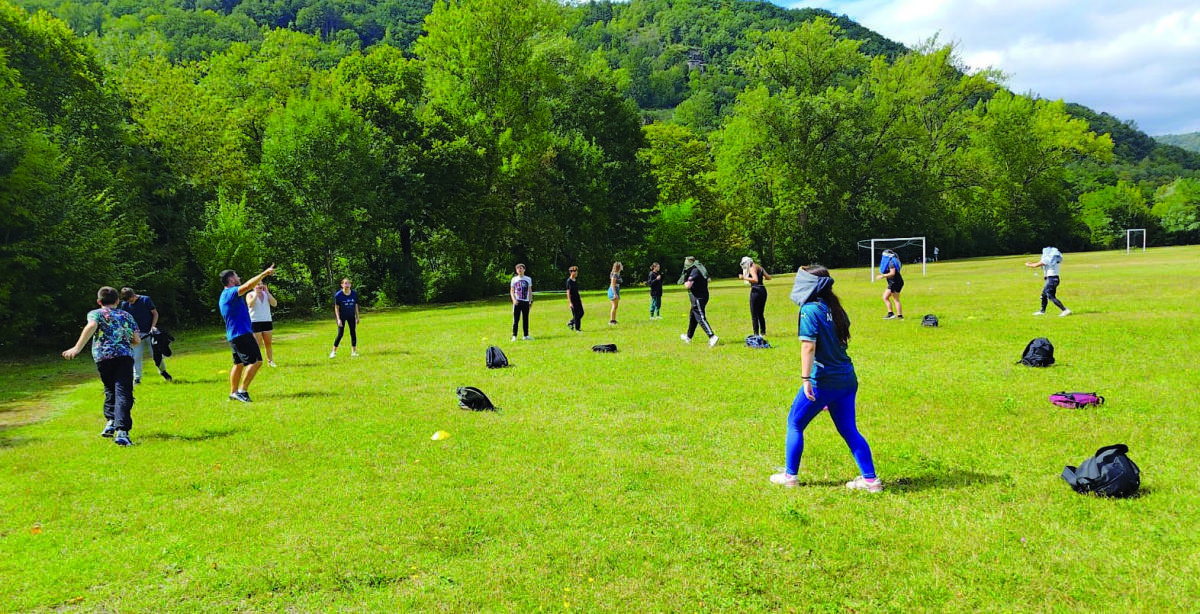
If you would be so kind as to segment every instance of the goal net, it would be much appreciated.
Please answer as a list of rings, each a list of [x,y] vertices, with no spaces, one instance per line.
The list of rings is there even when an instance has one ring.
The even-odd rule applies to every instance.
[[[876,238],[859,241],[858,248],[869,251],[868,271],[873,282],[882,251],[889,250],[894,251],[902,264],[920,264],[922,269],[922,275],[926,275],[926,266],[928,259],[931,255],[927,248],[925,237],[905,237],[903,238]]]
[[[1144,254],[1146,247],[1146,229],[1142,228],[1138,229],[1126,229],[1126,253],[1128,254],[1137,247],[1137,238],[1140,232],[1141,249]]]

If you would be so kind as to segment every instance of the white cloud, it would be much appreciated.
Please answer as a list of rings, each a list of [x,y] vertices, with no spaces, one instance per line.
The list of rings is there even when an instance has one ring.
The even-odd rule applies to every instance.
[[[963,61],[973,68],[994,67],[1007,74],[1012,90],[1083,104],[1126,120],[1133,119],[1148,134],[1200,132],[1200,11],[1196,0],[819,0],[794,2],[775,0],[790,7],[812,6],[847,16],[889,38],[913,46],[936,35],[941,42],[954,42]]]

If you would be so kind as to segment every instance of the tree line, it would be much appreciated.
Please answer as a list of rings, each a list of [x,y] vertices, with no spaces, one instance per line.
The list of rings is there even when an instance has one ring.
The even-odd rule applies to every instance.
[[[412,20],[422,3],[360,3],[382,29],[376,39],[300,28],[300,13],[322,6],[337,14],[340,4],[215,3],[178,6],[61,3],[33,13],[0,0],[0,268],[0,332],[9,343],[64,337],[99,284],[130,285],[148,294],[178,323],[212,320],[220,269],[249,273],[277,261],[277,294],[288,309],[323,308],[341,276],[352,276],[369,305],[472,299],[500,293],[513,262],[525,262],[534,278],[560,279],[569,265],[581,266],[581,283],[600,288],[614,259],[636,268],[659,260],[669,270],[688,254],[712,263],[715,274],[731,273],[745,254],[778,271],[816,260],[835,266],[857,262],[856,241],[871,236],[926,235],[952,256],[1029,252],[1051,241],[1065,250],[1110,246],[1126,226],[1148,227],[1154,243],[1197,240],[1198,160],[1153,146],[1134,164],[1116,127],[1100,135],[1078,108],[1007,92],[996,73],[965,71],[947,45],[904,50],[842,18],[733,1],[597,3],[565,7],[549,0],[427,2],[418,27]],[[710,28],[679,15],[715,14]],[[295,16],[270,13],[285,5]]]

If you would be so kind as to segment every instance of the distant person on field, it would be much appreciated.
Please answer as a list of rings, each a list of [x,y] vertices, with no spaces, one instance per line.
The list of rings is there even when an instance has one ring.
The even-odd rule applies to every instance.
[[[136,323],[132,315],[118,308],[119,294],[113,287],[100,287],[97,295],[100,308],[89,312],[86,317],[87,321],[75,346],[61,353],[68,360],[75,358],[91,339],[93,358],[105,391],[103,414],[107,421],[101,437],[113,437],[116,444],[122,446],[132,445],[129,435],[132,425],[131,411],[134,403],[133,389],[134,383],[133,369],[134,365],[133,350],[141,342]]]
[[[904,285],[904,281],[901,274],[901,263],[897,255],[891,250],[885,250],[881,256],[880,271],[879,277],[887,279],[887,285],[881,297],[888,311],[884,319],[903,319],[900,295]]]
[[[661,306],[663,278],[659,263],[655,262],[651,266],[647,280],[647,284],[650,290],[650,315],[651,319],[661,319]]]
[[[1033,268],[1043,268],[1044,286],[1041,295],[1041,309],[1032,315],[1036,316],[1044,315],[1048,300],[1053,303],[1061,310],[1060,317],[1064,317],[1072,314],[1055,295],[1060,282],[1059,272],[1063,258],[1062,254],[1056,247],[1045,247],[1039,262],[1026,262],[1025,266]]]
[[[349,327],[352,347],[351,357],[358,357],[356,328],[360,321],[359,296],[356,290],[352,289],[352,284],[350,278],[344,278],[341,282],[341,288],[334,294],[334,312],[338,330],[329,358],[334,359],[347,326]]]
[[[884,487],[877,477],[869,445],[856,426],[856,398],[858,383],[854,367],[846,351],[850,337],[850,319],[832,289],[834,281],[825,268],[819,265],[811,265],[798,270],[791,298],[800,305],[798,335],[801,342],[801,389],[797,394],[790,409],[786,441],[786,463],[784,472],[772,475],[770,481],[776,484],[792,487],[800,485],[797,476],[804,447],[803,434],[810,422],[823,408],[827,408],[837,430],[849,447],[861,474],[845,486],[850,489],[880,492]]]
[[[620,287],[622,282],[621,273],[623,270],[623,265],[619,262],[615,262],[610,273],[610,282],[607,295],[610,301],[610,325],[615,325],[618,323],[616,318],[620,300]]]
[[[147,296],[137,294],[132,288],[126,287],[120,291],[121,302],[118,308],[130,314],[136,322],[140,339],[145,339],[160,332],[157,327],[159,315],[154,302]],[[140,343],[133,346],[133,363],[134,385],[141,384],[143,360],[145,344]],[[161,353],[152,353],[156,367],[161,375],[166,381],[171,382],[172,378],[165,368]]]
[[[566,287],[568,303],[572,316],[570,328],[577,332],[581,332],[581,321],[584,314],[584,310],[579,292],[578,275],[578,266],[571,266],[569,269],[569,276],[566,281]]]
[[[771,276],[760,266],[748,257],[744,257],[741,262],[742,273],[738,277],[750,284],[750,310],[754,335],[765,335],[767,330],[765,319],[765,307],[767,299],[767,290],[764,284],[764,280],[770,280]]]
[[[685,257],[683,272],[679,280],[688,290],[690,306],[688,331],[680,336],[685,343],[690,343],[698,324],[708,337],[710,347],[716,346],[719,338],[712,329],[706,317],[706,308],[709,301],[708,282],[709,278],[705,267],[692,256]]]
[[[524,340],[531,340],[529,333],[529,321],[532,298],[532,279],[524,274],[526,269],[525,264],[516,264],[515,269],[516,274],[510,281],[510,295],[513,305],[512,341],[517,341],[518,323],[523,324]]]
[[[227,330],[227,338],[232,350],[233,366],[230,371],[230,390],[229,399],[245,403],[252,402],[247,390],[262,364],[262,356],[256,339],[253,334],[249,312],[243,296],[254,289],[262,280],[275,273],[275,265],[271,266],[243,284],[235,271],[229,270],[221,272],[221,281],[224,287],[219,300],[220,312],[225,321]]]
[[[939,251],[938,247],[935,246],[933,249],[933,261],[936,262],[939,260]]]
[[[256,339],[266,352],[267,362],[270,367],[277,367],[273,358],[273,346],[272,342],[273,328],[273,322],[271,309],[277,305],[277,300],[270,292],[265,283],[259,283],[252,292],[248,293],[245,298],[250,316],[252,329]]]

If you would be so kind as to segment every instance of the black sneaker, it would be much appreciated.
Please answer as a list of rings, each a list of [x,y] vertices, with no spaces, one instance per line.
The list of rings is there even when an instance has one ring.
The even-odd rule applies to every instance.
[[[169,383],[174,381],[172,377],[168,372],[164,371],[160,372],[160,373],[165,381]]]
[[[113,420],[109,420],[99,436],[109,438],[113,438],[116,431]]]
[[[893,312],[888,312],[886,316],[882,319],[889,320],[897,318]]]
[[[903,315],[898,315],[897,314],[896,319],[904,319]]]
[[[129,446],[133,444],[129,437],[127,431],[117,431],[115,434],[114,443],[119,446]]]
[[[229,395],[230,400],[242,402],[247,403],[251,402],[248,396],[243,392],[236,392]]]
[[[134,383],[135,385],[139,385],[141,383],[141,379],[142,378],[138,377],[134,379]]]

